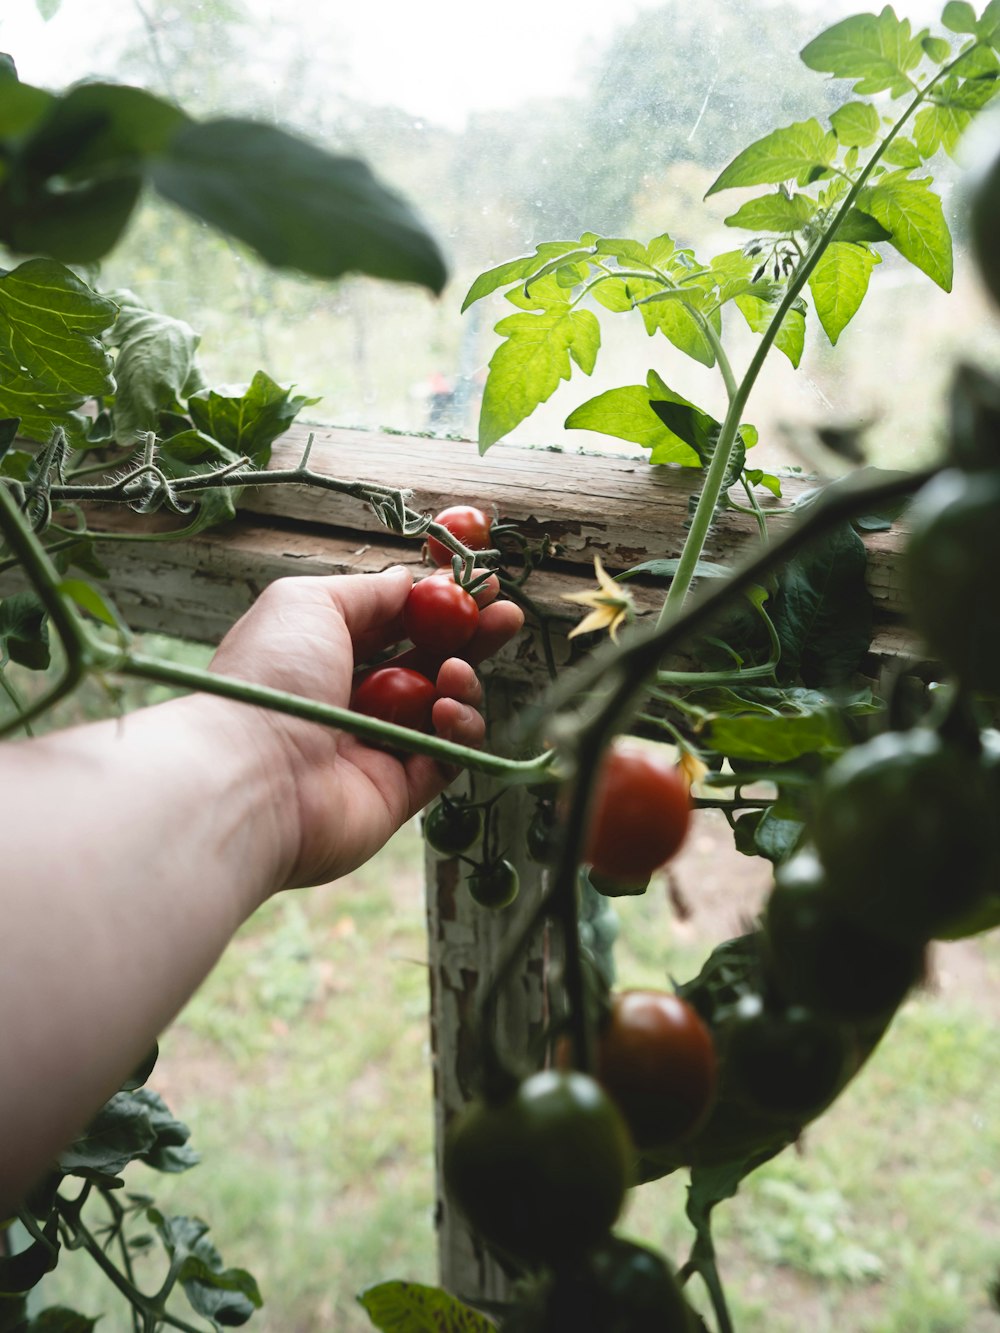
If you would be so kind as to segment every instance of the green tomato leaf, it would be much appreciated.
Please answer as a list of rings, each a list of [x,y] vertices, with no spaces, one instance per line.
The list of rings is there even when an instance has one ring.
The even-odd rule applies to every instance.
[[[725,168],[706,193],[706,197],[724,189],[762,184],[777,184],[793,179],[800,185],[808,184],[833,163],[839,145],[833,131],[825,131],[816,119],[812,118],[774,131],[745,149]]]
[[[57,1266],[60,1247],[58,1236],[58,1217],[54,1214],[46,1224],[41,1235],[17,1254],[0,1256],[0,1305],[6,1303],[3,1298],[28,1292],[38,1284],[46,1274]]]
[[[887,90],[898,96],[913,87],[908,73],[919,64],[924,54],[920,38],[913,36],[909,19],[899,20],[891,6],[885,6],[879,15],[859,14],[845,19],[823,32],[803,49],[800,57],[809,68],[839,77],[856,80],[853,90],[859,94],[872,94]]]
[[[721,431],[721,423],[673,393],[668,400],[651,401],[650,406],[665,426],[694,450],[704,467],[708,467],[714,455]],[[741,427],[734,442],[722,488],[723,494],[737,481],[745,464],[746,448],[756,442],[756,431],[751,427]],[[745,434],[751,434],[749,443]]]
[[[493,1323],[440,1288],[404,1281],[387,1281],[365,1289],[356,1298],[367,1314],[373,1327],[381,1333],[450,1333],[494,1333]]]
[[[942,12],[942,24],[951,31],[956,33],[976,34],[978,27],[978,22],[974,6],[966,0],[949,0]]]
[[[296,269],[315,277],[336,278],[349,271],[396,281],[415,282],[440,293],[448,275],[437,243],[403,199],[379,182],[364,162],[332,154],[276,127],[238,119],[221,119],[185,127],[175,134],[166,150],[151,160],[150,177],[159,192],[178,206],[250,246],[270,265]]]
[[[166,1216],[156,1208],[147,1209],[147,1217],[156,1228],[191,1306],[217,1329],[221,1326],[239,1326],[247,1322],[263,1303],[257,1283],[251,1274],[241,1269],[224,1269],[220,1254],[207,1238],[208,1226],[199,1219],[182,1216]]]
[[[845,736],[837,711],[829,704],[825,710],[803,715],[783,716],[767,716],[760,714],[715,718],[705,730],[705,736],[711,748],[727,757],[770,763],[786,763],[809,753],[834,757],[842,752],[845,746]]]
[[[35,593],[24,592],[11,595],[0,600],[0,668],[7,659],[32,670],[46,670],[50,661],[47,613]]]
[[[114,408],[115,439],[122,445],[134,445],[138,432],[160,431],[162,412],[176,410],[194,370],[200,336],[185,322],[148,309],[129,291],[114,294],[121,303],[121,312],[109,342],[118,349],[115,371],[117,386]]]
[[[951,53],[951,48],[948,42],[943,38],[926,35],[921,40],[923,49],[928,58],[937,64],[941,64],[948,59]]]
[[[479,430],[480,451],[484,452],[494,443],[512,430],[553,393],[562,380],[570,380],[573,361],[588,375],[592,372],[600,342],[600,327],[595,315],[589,310],[573,310],[565,302],[562,307],[541,313],[519,313],[506,317],[494,327],[505,338],[492,357],[482,403]]]
[[[49,259],[32,259],[0,275],[0,417],[21,419],[20,431],[26,438],[46,442],[55,426],[62,426],[73,444],[83,443],[86,430],[84,418],[76,412],[88,397],[113,393],[112,361],[99,336],[116,320],[117,305],[94,291],[63,265]]]
[[[782,492],[780,479],[775,475],[767,473],[760,469],[745,469],[744,475],[750,484],[754,486],[762,486],[777,498],[781,498]]]
[[[462,313],[474,303],[502,287],[514,282],[528,279],[537,272],[543,263],[549,259],[568,254],[580,248],[580,241],[545,242],[537,246],[535,254],[508,261],[485,272],[475,279],[464,300],[461,309]]]
[[[627,280],[619,277],[609,277],[600,279],[591,286],[590,295],[601,305],[613,313],[621,313],[633,310],[635,303],[635,299]]]
[[[804,306],[798,302],[786,312],[773,345],[789,358],[793,366],[798,367],[804,349],[805,335],[805,319]],[[776,313],[778,305],[748,292],[734,297],[735,303],[753,332],[763,334],[769,327]]]
[[[2,461],[18,436],[20,424],[20,418],[0,418],[0,461]]]
[[[188,1145],[190,1130],[186,1124],[175,1119],[161,1096],[150,1088],[141,1085],[130,1092],[136,1103],[144,1108],[155,1134],[154,1140],[149,1148],[137,1154],[137,1158],[153,1169],[161,1172],[174,1174],[182,1172],[197,1164],[200,1160],[200,1155]]]
[[[25,1333],[93,1333],[97,1326],[98,1318],[92,1319],[66,1307],[52,1306],[38,1313],[26,1327]]]
[[[583,403],[570,414],[565,423],[565,428],[589,430],[633,442],[651,451],[651,462],[679,464],[683,466],[700,466],[700,461],[695,451],[660,420],[650,406],[651,400],[669,395],[670,391],[653,370],[649,372],[649,384],[629,386],[607,391]]]
[[[715,364],[715,350],[703,324],[688,302],[698,305],[704,301],[704,294],[699,289],[665,290],[656,284],[631,280],[629,286],[635,294],[647,333],[652,336],[659,331],[679,350],[704,365],[711,367]]]
[[[837,241],[847,243],[877,243],[891,240],[891,233],[872,217],[858,208],[852,208],[837,227],[835,235]]]
[[[880,119],[875,107],[868,103],[850,102],[839,108],[831,114],[830,121],[839,142],[845,148],[857,147],[862,148],[870,146],[878,137],[880,126]]]
[[[807,686],[823,688],[848,682],[859,667],[870,646],[872,627],[872,601],[865,582],[867,549],[850,524],[845,523],[823,538],[811,543],[784,567],[778,589],[770,604],[773,623],[782,647],[779,677],[787,682],[799,677]]]
[[[914,143],[905,137],[897,137],[884,152],[882,161],[889,165],[903,167],[909,170],[923,166],[923,156]]]
[[[859,201],[863,209],[870,214],[891,233],[890,241],[900,254],[924,272],[945,291],[951,291],[953,272],[952,241],[939,196],[928,188],[930,178],[915,181],[900,171],[884,177],[875,185],[863,190]]]
[[[943,147],[949,156],[955,157],[959,141],[973,119],[974,112],[954,105],[934,105],[923,108],[917,115],[914,122],[914,137],[916,146],[924,158],[930,158]]]
[[[77,1175],[93,1172],[108,1176],[118,1176],[128,1163],[149,1150],[155,1142],[157,1135],[146,1108],[133,1093],[122,1092],[115,1095],[103,1106],[80,1137],[58,1157],[58,1165],[64,1174]]]
[[[857,312],[867,291],[872,270],[881,261],[879,256],[863,245],[845,243],[838,241],[831,242],[817,263],[809,279],[809,285],[818,318],[831,343],[835,345],[843,330]]]
[[[70,598],[77,606],[95,619],[111,628],[122,630],[125,622],[108,599],[85,581],[74,579],[62,580],[56,587],[62,595]]]
[[[247,455],[256,468],[265,466],[270,456],[272,442],[285,432],[302,409],[319,401],[316,397],[293,395],[291,386],[283,387],[259,369],[249,385],[227,391],[222,389],[204,389],[192,395],[188,401],[188,410],[196,428],[215,439],[237,456]]]
[[[747,202],[725,220],[725,225],[757,232],[770,232],[784,234],[798,232],[816,214],[816,202],[807,196],[797,193],[790,196],[782,192],[776,192]]]

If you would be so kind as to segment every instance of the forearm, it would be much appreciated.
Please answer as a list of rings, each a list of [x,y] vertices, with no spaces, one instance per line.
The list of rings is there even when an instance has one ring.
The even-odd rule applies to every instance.
[[[0,967],[0,1217],[120,1083],[209,972],[235,931],[267,894],[285,881],[289,856],[283,812],[291,808],[290,780],[266,740],[266,728],[253,728],[242,708],[197,697],[34,741],[0,747],[0,794],[5,832],[2,863],[3,947]]]

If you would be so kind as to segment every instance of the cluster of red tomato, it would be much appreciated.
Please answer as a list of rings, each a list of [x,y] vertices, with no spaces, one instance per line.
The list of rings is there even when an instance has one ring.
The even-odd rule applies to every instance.
[[[351,703],[354,711],[415,730],[429,732],[436,688],[430,674],[448,657],[461,653],[476,633],[480,612],[475,597],[458,584],[450,567],[453,553],[433,536],[427,542],[428,554],[439,570],[412,586],[403,611],[403,630],[416,650],[393,663],[368,673],[355,688]],[[480,510],[471,506],[454,506],[437,515],[435,521],[449,530],[470,550],[484,550],[490,546],[490,519]],[[405,663],[419,663],[423,671]]]

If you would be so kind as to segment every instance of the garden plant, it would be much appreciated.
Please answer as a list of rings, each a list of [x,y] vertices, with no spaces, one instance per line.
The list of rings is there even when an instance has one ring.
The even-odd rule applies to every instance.
[[[0,600],[0,736],[22,732],[89,675],[202,690],[280,710],[532,791],[536,814],[522,831],[531,854],[547,866],[546,887],[504,947],[479,1003],[479,1094],[450,1128],[444,1159],[449,1194],[510,1275],[510,1301],[476,1309],[458,1293],[389,1281],[360,1296],[376,1328],[635,1333],[733,1329],[712,1237],[712,1211],[833,1103],[889,1032],[894,1014],[924,975],[928,945],[1000,927],[1000,620],[993,612],[992,560],[1000,512],[1000,383],[972,366],[955,372],[946,455],[919,473],[870,470],[855,433],[829,433],[845,475],[789,505],[778,476],[752,466],[751,391],[773,350],[798,366],[807,335],[837,344],[888,257],[951,289],[953,246],[932,163],[952,154],[1000,85],[1000,5],[948,0],[937,31],[916,30],[890,8],[841,20],[804,47],[803,62],[847,90],[833,114],[772,130],[722,168],[708,193],[760,188],[725,219],[742,243],[707,259],[666,234],[646,241],[584,233],[491,268],[472,284],[465,306],[502,292],[508,304],[485,385],[479,439],[484,452],[599,356],[603,316],[641,318],[663,368],[576,407],[565,424],[641,445],[651,462],[703,470],[680,558],[652,557],[612,580],[601,567],[579,635],[609,633],[557,672],[523,727],[516,756],[459,747],[428,733],[435,666],[469,642],[479,615],[475,594],[492,572],[531,611],[530,576],[539,552],[465,495],[436,516],[414,510],[406,491],[312,470],[268,468],[272,443],[311,400],[258,371],[244,391],[204,384],[193,331],[122,291],[100,292],[88,268],[113,247],[147,187],[277,264],[328,280],[350,271],[442,289],[445,263],[419,218],[359,162],[332,156],[273,127],[235,120],[200,122],[140,89],[85,83],[59,96],[21,83],[9,57],[0,70],[0,240],[16,258],[0,279],[0,571],[27,586]],[[178,540],[235,516],[243,489],[302,484],[350,495],[392,533],[426,545],[432,571],[411,592],[399,654],[361,669],[351,709],[340,709],[146,655],[136,647],[105,584],[101,542]],[[61,1307],[29,1314],[29,1294],[67,1248],[84,1248],[129,1305],[135,1330],[219,1328],[247,1322],[261,1302],[253,1276],[224,1264],[202,1224],[122,1188],[129,1161],[176,1173],[195,1164],[186,1128],[148,1086],[155,1050],[16,1213],[29,1242],[0,1261],[0,1330],[85,1333],[96,1319]],[[725,812],[738,850],[774,863],[774,885],[759,921],[715,948],[696,977],[666,990],[617,988],[604,949],[580,928],[581,901],[641,895],[707,805]],[[887,527],[912,500],[905,565],[914,651],[883,698],[862,674],[873,634],[861,528]],[[561,965],[546,1044],[533,1068],[516,1067],[495,1036],[497,994],[546,920],[560,936]],[[518,894],[517,872],[491,838],[492,800],[484,804],[447,795],[425,818],[433,852],[468,863],[468,889],[484,911],[502,911]],[[679,1263],[614,1233],[628,1190],[681,1169],[690,1172],[691,1253]],[[983,281],[1000,302],[1000,154],[987,152],[966,208]],[[704,559],[705,540],[723,509],[751,513],[758,539],[733,569]],[[718,371],[729,404],[721,421],[670,387],[683,356]],[[102,504],[179,516],[174,531],[95,532]],[[62,666],[52,688],[22,700],[4,668],[46,669],[54,632]],[[637,624],[627,579],[641,575],[665,589],[656,623]],[[148,1295],[136,1280],[134,1257],[159,1244],[169,1259],[162,1289]],[[730,325],[742,320],[759,339],[745,369],[732,362]]]

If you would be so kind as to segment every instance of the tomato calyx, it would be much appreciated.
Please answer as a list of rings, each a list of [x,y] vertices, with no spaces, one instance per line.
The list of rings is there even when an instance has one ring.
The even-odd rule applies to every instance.
[[[443,794],[441,800],[424,816],[422,828],[424,839],[433,850],[444,856],[454,857],[469,850],[481,837],[484,823],[482,809],[461,799],[451,798]]]

